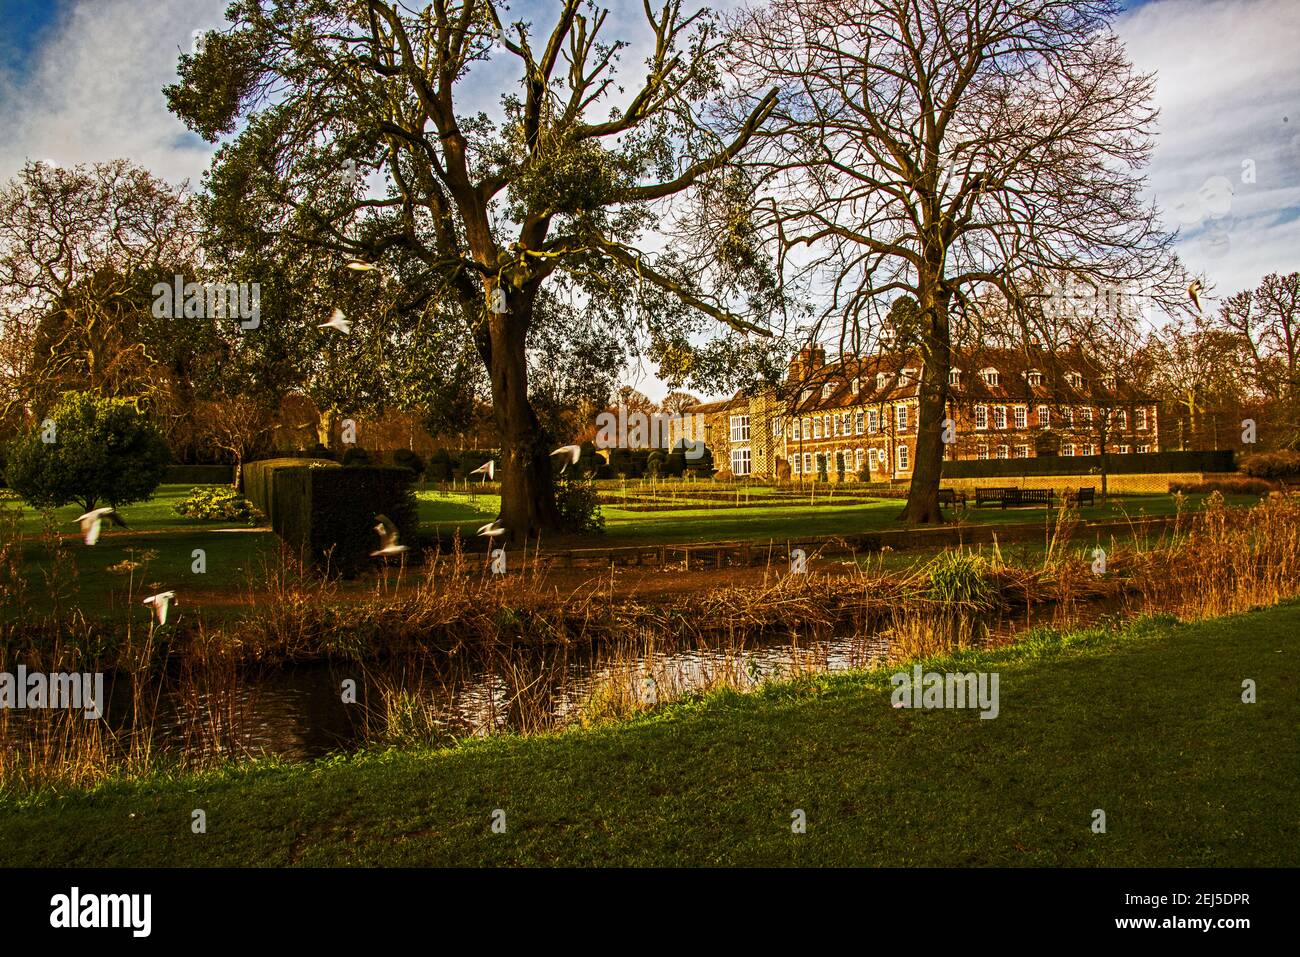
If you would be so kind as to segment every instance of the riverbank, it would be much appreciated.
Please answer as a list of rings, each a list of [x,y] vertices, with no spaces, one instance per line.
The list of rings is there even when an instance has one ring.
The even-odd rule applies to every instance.
[[[925,670],[999,673],[998,718],[984,721],[977,711],[891,708],[889,669],[775,682],[752,694],[722,692],[663,707],[638,718],[546,735],[495,737],[441,750],[396,750],[291,766],[266,764],[195,775],[164,776],[0,803],[0,864],[12,866],[367,865],[807,865],[1300,866],[1297,727],[1300,723],[1300,603],[1185,625],[1166,618],[1073,632],[1035,631],[1013,646],[968,651],[924,662]],[[1242,682],[1254,681],[1259,702],[1242,703]],[[206,834],[192,831],[195,810],[204,811]],[[1106,833],[1093,833],[1096,809],[1105,811]],[[806,833],[791,832],[796,810],[804,812]]]

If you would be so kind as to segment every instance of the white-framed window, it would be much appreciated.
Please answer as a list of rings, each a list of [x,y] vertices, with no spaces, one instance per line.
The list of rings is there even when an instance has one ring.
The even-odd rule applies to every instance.
[[[1022,445],[1024,444],[1015,446],[1015,458],[1026,459],[1029,457],[1029,449],[1028,445]]]
[[[860,410],[855,413],[854,420],[854,430],[855,434],[860,435],[864,433],[864,413]]]
[[[1146,454],[1150,453],[1151,449],[1150,445],[1143,444],[1137,446],[1137,454]]]
[[[817,417],[813,419],[813,424],[814,428],[813,435],[814,438],[822,438],[823,434],[822,430],[823,426],[823,421],[821,417]]]
[[[900,404],[896,406],[896,426],[899,431],[906,431],[908,428],[908,406]]]
[[[1066,407],[1061,410],[1062,420],[1066,427],[1072,427],[1074,423],[1073,408]]]
[[[1127,444],[1122,444],[1118,447],[1120,455],[1126,455],[1131,454],[1131,446]]]
[[[1075,452],[1075,448],[1073,444],[1062,444],[1060,454],[1063,456],[1074,456]]]
[[[862,471],[864,460],[864,450],[861,448],[857,448],[854,453],[855,465],[855,471]]]
[[[812,453],[806,451],[803,455],[803,474],[810,474],[812,467]]]
[[[1051,425],[1050,412],[1049,406],[1044,405],[1037,406],[1037,415],[1039,428],[1050,429]]]
[[[989,460],[989,451],[987,446],[980,445],[977,450],[977,459],[982,460]]]
[[[874,448],[868,450],[868,470],[873,472],[878,470],[877,465],[877,450]]]
[[[797,440],[802,438],[801,425],[801,420],[797,419],[793,419],[792,425],[791,438]]]
[[[883,373],[878,373],[876,377],[876,387],[877,391],[883,391],[885,388],[887,376]]]
[[[1081,374],[1077,372],[1071,372],[1067,374],[1067,381],[1073,388],[1080,389],[1083,385],[1083,378]]]
[[[829,415],[823,415],[823,435],[826,437],[831,437],[832,433],[832,417]]]
[[[750,423],[748,415],[732,415],[730,418],[730,442],[735,443],[749,442],[750,438]]]
[[[824,399],[829,398],[834,390],[834,383],[827,383],[822,386],[821,397]]]
[[[831,417],[831,429],[827,435],[838,436],[841,434],[841,427],[840,417],[838,415]]]
[[[988,411],[986,406],[978,405],[974,407],[975,429],[980,430],[987,429],[988,423]]]
[[[791,468],[792,474],[797,475],[801,474],[801,456],[797,454],[791,457]]]
[[[1027,374],[1027,378],[1029,386],[1042,386],[1042,373],[1037,370],[1030,370]]]
[[[918,369],[908,367],[901,370],[900,380],[900,384],[906,384],[918,381]]]
[[[961,384],[961,370],[955,368],[950,370],[949,381],[950,386],[959,387]]]
[[[772,435],[779,437],[783,435],[783,423],[781,419],[774,418],[771,423]]]
[[[994,406],[994,427],[999,430],[1007,428],[1007,410],[1005,406]]]
[[[909,469],[908,454],[908,447],[905,445],[898,445],[896,449],[896,457],[897,467],[899,471],[906,471]]]
[[[749,475],[751,465],[750,452],[749,448],[731,449],[731,464],[733,474],[737,476]]]
[[[851,382],[851,393],[854,395],[858,395],[860,391],[860,377],[854,377]]]
[[[1093,421],[1093,409],[1090,407],[1083,407],[1080,411],[1082,422],[1086,424],[1091,424]]]
[[[1126,431],[1128,427],[1128,415],[1127,410],[1122,409],[1117,411],[1117,428],[1123,431]]]
[[[843,435],[848,435],[852,433],[852,413],[848,412],[844,412],[841,417],[842,420],[841,427]]]
[[[811,420],[807,418],[802,418],[802,434],[804,439],[813,438],[813,433],[811,427]]]
[[[867,426],[869,434],[876,434],[879,430],[879,410],[875,409],[870,409],[867,414]]]
[[[992,387],[998,387],[1000,380],[1000,375],[997,369],[991,367],[981,370],[981,375],[986,384]]]
[[[1027,429],[1028,409],[1024,406],[1016,406],[1013,411],[1014,415],[1014,424],[1016,429]]]
[[[1135,410],[1136,425],[1136,429],[1141,430],[1147,430],[1147,409],[1143,407]]]
[[[1009,445],[999,445],[997,456],[1000,459],[1008,459],[1010,455]]]

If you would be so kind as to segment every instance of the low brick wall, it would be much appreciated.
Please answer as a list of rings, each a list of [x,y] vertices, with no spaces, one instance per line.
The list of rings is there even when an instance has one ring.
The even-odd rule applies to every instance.
[[[942,487],[968,491],[980,488],[996,488],[1053,489],[1059,493],[1065,489],[1094,486],[1100,494],[1102,483],[1100,474],[1075,475],[965,478],[961,479],[942,479]],[[1219,473],[1187,472],[1183,473],[1111,474],[1107,478],[1107,490],[1113,494],[1154,493],[1168,493],[1171,483],[1197,484],[1222,478],[1237,477],[1237,473]]]

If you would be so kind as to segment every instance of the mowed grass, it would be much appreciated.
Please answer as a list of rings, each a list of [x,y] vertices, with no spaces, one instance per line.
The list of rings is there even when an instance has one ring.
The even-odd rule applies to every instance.
[[[855,535],[904,527],[897,520],[904,504],[901,499],[883,499],[843,504],[828,504],[826,491],[818,491],[817,504],[808,504],[807,497],[795,496],[779,504],[713,508],[689,506],[661,511],[638,511],[615,505],[602,505],[606,531],[603,536],[589,536],[581,543],[595,547],[605,545],[750,540],[754,541],[783,540],[835,535]],[[426,489],[418,493],[421,521],[448,536],[458,529],[463,538],[472,538],[477,528],[499,513],[499,497],[489,493],[470,494]],[[1079,509],[1079,516],[1084,522],[1173,515],[1177,504],[1170,493],[1112,497],[1107,503]],[[947,510],[948,519],[971,525],[1040,524],[1056,516],[1056,509],[1032,508]],[[1229,506],[1246,506],[1258,503],[1258,496],[1227,496]],[[1187,496],[1189,508],[1200,508],[1206,496]]]
[[[1118,631],[1037,632],[1019,645],[925,663],[935,671],[996,671],[1000,677],[1000,715],[984,721],[972,710],[902,710],[891,707],[888,671],[842,674],[771,685],[756,694],[717,693],[627,722],[543,736],[489,738],[450,750],[390,751],[295,766],[271,766],[103,785],[93,791],[0,802],[0,862],[8,866],[395,865],[1300,866],[1300,750],[1294,729],[1300,724],[1300,605],[1292,605],[1190,625],[1145,620]],[[206,811],[207,834],[191,833],[191,812]],[[1256,681],[1258,704],[1241,702],[1244,679]],[[806,834],[790,829],[796,810],[806,814]],[[1093,832],[1094,811],[1105,811],[1106,833]],[[496,810],[504,811],[506,831],[492,832]]]
[[[17,527],[23,536],[22,565],[32,606],[43,611],[53,606],[54,593],[92,613],[110,613],[128,602],[137,603],[147,589],[177,588],[207,592],[235,592],[265,578],[266,563],[278,560],[279,540],[267,529],[254,529],[225,522],[187,518],[176,513],[174,506],[190,494],[193,485],[163,485],[149,501],[123,506],[119,511],[129,528],[124,529],[105,522],[99,542],[93,547],[84,546],[76,520],[82,509],[76,505],[54,509],[55,528],[61,537],[67,563],[59,564],[41,536],[46,524],[43,514],[25,503],[5,502],[7,509],[22,508]],[[129,573],[109,570],[126,560],[144,563],[134,576],[134,593]],[[202,549],[206,571],[196,574],[194,549]]]

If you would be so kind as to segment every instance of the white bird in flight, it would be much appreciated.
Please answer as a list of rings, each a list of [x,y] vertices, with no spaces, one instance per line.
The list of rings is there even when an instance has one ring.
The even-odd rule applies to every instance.
[[[476,535],[491,538],[500,537],[506,533],[506,528],[498,524],[498,520],[494,520],[479,528]]]
[[[568,456],[567,460],[562,465],[561,472],[571,465],[576,465],[579,460],[582,448],[578,445],[566,445],[554,450],[551,454],[552,456],[563,455]]]
[[[380,267],[374,263],[366,262],[362,260],[352,260],[346,264],[346,268],[355,272],[359,272],[380,271]]]
[[[1199,295],[1203,290],[1203,284],[1199,278],[1193,280],[1187,290],[1188,294],[1194,305],[1198,313],[1202,311],[1199,299]]]
[[[332,311],[328,321],[318,325],[318,328],[332,328],[343,334],[349,334],[352,326],[352,321],[347,319],[342,311],[336,307]]]
[[[112,507],[102,507],[83,514],[78,519],[85,544],[93,546],[98,540],[101,533],[103,521],[107,518],[120,527],[129,528]]]
[[[408,546],[399,544],[399,535],[398,530],[391,520],[381,513],[375,516],[376,520],[375,531],[379,535],[381,548],[371,553],[371,557],[384,557],[400,554],[408,550]]]
[[[166,625],[170,605],[174,602],[179,604],[174,591],[167,591],[144,598],[142,604],[153,606],[154,616],[159,626]]]
[[[490,459],[485,463],[474,470],[469,474],[480,474],[484,475],[484,482],[494,479],[495,465],[494,460]]]

